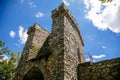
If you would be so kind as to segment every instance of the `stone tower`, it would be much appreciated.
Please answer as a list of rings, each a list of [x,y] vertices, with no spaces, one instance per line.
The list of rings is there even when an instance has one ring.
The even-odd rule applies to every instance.
[[[36,57],[36,56],[38,52],[42,46],[46,39],[47,36],[48,38],[49,33],[44,29],[41,27],[36,23],[31,27],[29,28],[27,34],[28,34],[28,38],[24,48],[23,55],[24,56],[26,57],[23,59],[28,60],[29,60]]]
[[[52,27],[52,31],[50,34],[42,28],[37,24],[36,24],[28,30],[28,39],[25,45],[24,51],[17,69],[15,76],[13,80],[33,80],[31,79],[38,80],[77,80],[77,67],[79,63],[83,63],[85,61],[84,57],[84,53],[83,48],[84,44],[79,30],[78,25],[73,17],[70,13],[70,11],[69,11],[64,3],[62,3],[59,7],[52,11],[52,21],[53,19]]]
[[[41,27],[36,23],[34,25],[29,28],[27,33],[28,35],[28,37],[23,50],[20,61],[19,62],[15,75],[13,79],[14,80],[23,80],[23,78],[25,75],[27,71],[31,69],[32,70],[31,68],[35,66],[33,65],[36,63],[29,61],[32,59],[36,57],[37,55],[37,54],[45,41],[49,34],[46,30]],[[36,67],[35,70],[37,69]],[[29,80],[28,78],[27,80]]]

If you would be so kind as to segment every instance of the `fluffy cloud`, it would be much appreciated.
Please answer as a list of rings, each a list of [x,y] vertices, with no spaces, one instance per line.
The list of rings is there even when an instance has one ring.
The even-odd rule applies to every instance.
[[[19,31],[18,31],[20,39],[21,44],[25,44],[26,41],[28,36],[27,34],[27,30],[23,30],[25,29],[21,26],[19,26]]]
[[[95,55],[91,56],[95,59],[98,59],[106,57],[106,55],[102,54],[100,55]]]
[[[84,3],[86,7],[86,11],[84,12],[86,12],[86,16],[85,17],[91,21],[92,21],[93,25],[99,29],[101,30],[105,30],[107,29],[111,30],[111,31],[116,33],[120,33],[120,0],[114,0],[110,3],[111,2],[107,3],[102,3],[98,0],[84,0]]]
[[[37,6],[32,2],[30,2],[28,3],[30,8],[35,8]]]
[[[4,55],[0,55],[1,56],[4,58],[0,59],[0,62],[6,60],[8,61],[9,60],[8,56]]]
[[[90,62],[92,60],[90,58],[86,58],[86,62]]]
[[[35,15],[36,19],[37,18],[43,17],[44,14],[41,12],[37,12]]]
[[[107,47],[103,45],[102,48],[105,49]]]
[[[66,1],[68,0],[63,0],[63,1],[68,7],[70,4],[70,2]]]
[[[16,37],[15,36],[15,32],[12,30],[13,31],[9,31],[11,32],[9,33],[12,38]]]

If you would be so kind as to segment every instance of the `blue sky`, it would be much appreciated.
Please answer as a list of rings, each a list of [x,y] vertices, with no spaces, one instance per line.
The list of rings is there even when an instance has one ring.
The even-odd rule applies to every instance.
[[[26,33],[28,28],[34,24],[34,23],[38,23],[39,24],[44,28],[50,32],[51,32],[52,25],[51,12],[53,10],[63,2],[66,3],[67,6],[76,20],[80,27],[80,31],[82,35],[84,42],[85,46],[84,47],[84,51],[85,53],[90,53],[90,54],[93,58],[94,61],[98,61],[103,60],[120,57],[120,14],[117,13],[120,13],[120,1],[118,0],[114,1],[110,3],[106,3],[102,4],[97,0],[95,0],[93,3],[93,0],[0,0],[0,39],[6,42],[6,45],[11,49],[16,51],[20,49],[21,53],[24,46],[24,44],[27,38],[27,34]],[[84,55],[87,56],[87,61],[88,59],[88,55],[86,54]]]

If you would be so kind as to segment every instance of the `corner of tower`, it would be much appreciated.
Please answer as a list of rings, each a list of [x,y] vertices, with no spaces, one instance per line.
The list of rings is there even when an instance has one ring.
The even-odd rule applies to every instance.
[[[37,23],[36,23],[30,27],[29,28],[27,32],[28,35],[32,33],[33,32],[41,30],[39,29],[43,27],[39,27],[41,26]]]
[[[57,8],[52,11],[52,15],[51,16],[53,19],[60,16],[63,12],[64,14],[64,11],[68,11],[67,6],[66,7],[65,3],[61,3]]]
[[[82,37],[80,33],[79,27],[76,20],[74,18],[71,14],[71,13],[68,9],[64,2],[60,4],[57,8],[53,10],[51,16],[54,24],[54,21],[56,25],[56,21],[57,22],[60,20],[57,20],[61,18],[59,17],[66,16],[70,19],[68,20],[71,20],[72,24],[73,24],[75,29],[79,35],[80,41],[81,39],[82,46],[84,46],[84,42]]]

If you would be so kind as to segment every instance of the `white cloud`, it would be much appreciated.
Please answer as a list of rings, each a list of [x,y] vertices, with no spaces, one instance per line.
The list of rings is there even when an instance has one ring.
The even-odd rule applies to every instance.
[[[20,48],[20,44],[15,44],[18,48],[19,50]]]
[[[96,62],[96,60],[88,58],[86,58],[86,62]]]
[[[16,37],[15,36],[15,33],[12,29],[10,32],[11,33],[9,33],[12,38]]]
[[[105,49],[107,47],[103,45],[102,48]]]
[[[90,62],[92,60],[90,58],[86,58],[86,62]]]
[[[28,3],[30,8],[35,8],[37,6],[32,2],[30,2]]]
[[[92,57],[96,59],[98,59],[106,57],[106,55],[102,54],[100,55],[93,55]]]
[[[36,19],[37,18],[43,17],[44,14],[41,12],[37,12],[35,15]]]
[[[68,7],[70,4],[70,2],[66,1],[68,0],[63,0],[63,1]]]
[[[25,44],[26,41],[28,36],[27,34],[27,30],[23,30],[25,29],[21,26],[19,26],[19,31],[18,31],[20,39],[21,44]]]
[[[8,56],[4,55],[0,55],[0,56],[4,56],[2,57],[4,58],[0,59],[0,63],[1,62],[5,60],[9,61],[7,60],[9,60]]]
[[[111,30],[111,31],[116,33],[120,33],[120,21],[119,23],[120,19],[120,0],[114,0],[110,3],[102,3],[98,0],[84,0],[84,3],[86,7],[86,11],[84,12],[86,12],[86,16],[85,17],[91,21],[92,21],[93,25],[99,29],[101,30],[105,30],[107,29]]]

